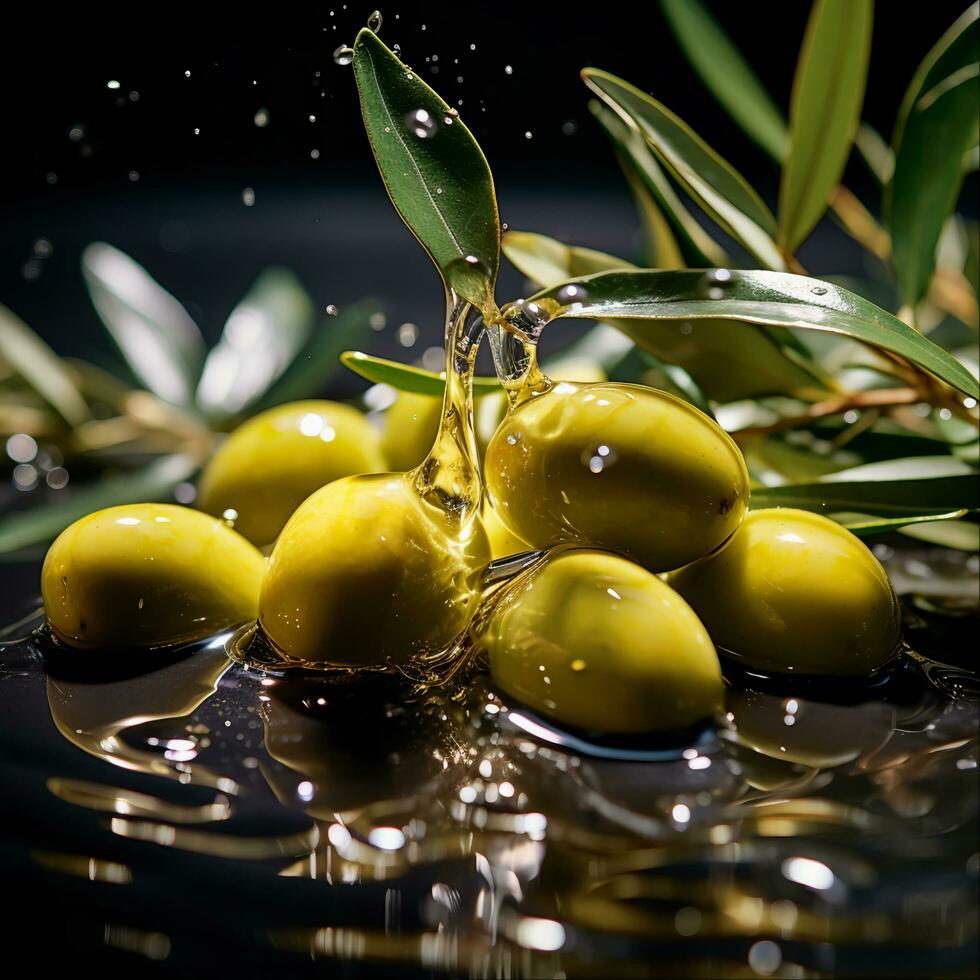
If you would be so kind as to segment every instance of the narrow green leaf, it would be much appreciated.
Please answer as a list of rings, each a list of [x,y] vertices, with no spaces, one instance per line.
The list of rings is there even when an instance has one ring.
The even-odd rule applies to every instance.
[[[777,160],[785,156],[789,140],[783,116],[735,45],[699,0],[661,0],[661,7],[683,51],[710,91],[751,138]]]
[[[78,390],[70,372],[55,352],[26,324],[10,310],[0,304],[0,359],[23,378],[25,382],[71,426],[76,426],[90,418],[88,406]]]
[[[94,305],[107,329],[136,376],[147,389],[166,401],[186,407],[192,405],[194,388],[204,360],[206,347],[197,326],[180,303],[151,278],[145,269],[123,252],[105,243],[98,242],[87,246],[82,257],[82,271]]]
[[[609,320],[623,318],[645,321],[737,320],[777,327],[791,327],[836,333],[899,355],[974,398],[980,395],[977,379],[955,358],[897,318],[854,293],[822,280],[778,272],[729,270],[703,272],[695,270],[667,271],[642,270],[606,272],[576,281],[583,293],[573,305],[563,305],[561,287],[545,291],[534,297],[551,318],[566,317]],[[642,336],[643,328],[637,326],[634,339]]]
[[[634,195],[650,237],[659,237],[658,252],[665,254],[653,264],[663,268],[721,266],[731,264],[727,255],[689,212],[679,198],[642,134],[605,105],[595,100],[590,100],[589,108],[612,142],[615,154]],[[665,232],[659,227],[655,217],[656,211],[668,224],[673,242],[668,241]],[[672,251],[678,251],[682,260],[669,262]]]
[[[442,396],[445,386],[445,373],[436,373],[417,367],[377,357],[356,351],[345,351],[339,360],[348,368],[373,383],[387,384],[399,390],[420,394]],[[501,391],[500,384],[496,377],[474,377],[473,382],[474,396]]]
[[[206,412],[220,417],[239,412],[260,397],[287,368],[310,334],[314,318],[314,303],[293,273],[286,269],[272,268],[263,272],[228,318],[220,340],[207,357],[197,390],[197,402]]]
[[[868,537],[911,527],[917,525],[925,525],[936,528],[940,522],[950,522],[961,523],[957,519],[964,516],[968,511],[961,509],[941,514],[931,514],[893,518],[877,518],[872,515],[844,512],[827,514],[829,517],[846,528],[859,537]],[[910,536],[917,536],[910,532]]]
[[[980,86],[976,77],[980,71],[980,4],[972,4],[931,50],[918,69],[902,102],[893,140],[896,157],[894,174],[885,194],[885,214],[893,239],[892,260],[906,303],[914,306],[926,294],[935,265],[936,248],[944,223],[955,206],[964,176],[961,157],[977,143],[980,132]]]
[[[378,167],[396,210],[436,264],[447,287],[484,311],[492,301],[499,260],[499,220],[492,176],[479,145],[455,112],[369,30],[361,29],[355,42],[353,65],[358,87],[363,120]]]
[[[753,324],[732,322],[720,330],[710,328],[697,331],[682,329],[675,323],[638,323],[630,320],[610,319],[609,323],[654,357],[680,367],[690,374],[708,397],[723,401],[773,394],[789,394],[806,399],[823,398],[834,390],[814,366],[798,360],[763,329]],[[588,264],[596,271],[633,268],[626,261],[609,255],[562,244],[546,236],[523,232],[506,232],[502,248],[512,264],[540,286],[551,289],[580,274],[575,271]]]
[[[757,488],[752,491],[750,506],[754,509],[769,507],[792,507],[830,515],[837,513],[869,515],[876,518],[928,517],[934,520],[943,515],[977,508],[977,483],[975,475],[968,475],[932,478],[842,482],[820,482]]]
[[[855,145],[869,169],[880,185],[887,185],[892,178],[894,172],[895,160],[894,152],[877,131],[867,123],[861,121],[855,136]]]
[[[502,238],[502,250],[510,262],[524,275],[533,282],[541,286],[555,285],[570,278],[576,278],[616,269],[638,269],[633,263],[607,253],[579,246],[570,246],[544,235],[513,230],[508,230]]]
[[[816,0],[810,16],[794,80],[790,117],[790,144],[782,175],[779,199],[779,243],[785,254],[793,254],[827,209],[830,194],[839,183],[857,128],[864,95],[871,44],[873,4],[870,0]]]
[[[901,531],[905,536],[925,542],[972,553],[976,553],[980,548],[980,524],[959,520],[944,520],[938,523],[928,522],[917,522],[910,526],[903,527]]]
[[[774,217],[758,195],[741,175],[683,122],[660,103],[633,86],[611,74],[587,67],[582,73],[585,82],[606,104],[639,130],[665,166],[692,197],[721,227],[767,267],[778,270],[785,266],[775,241],[776,225]]]
[[[0,519],[0,553],[6,553],[50,541],[74,521],[98,509],[128,503],[170,499],[175,485],[191,477],[199,463],[186,455],[172,455],[159,460],[138,471],[103,478],[70,490],[63,491],[63,499],[52,503],[39,505],[30,510],[10,513]]]
[[[251,413],[291,401],[311,397],[323,391],[325,386],[341,367],[340,357],[344,351],[363,344],[373,335],[372,320],[383,315],[381,305],[373,299],[366,299],[340,308],[336,316],[324,317],[319,325],[314,329],[312,338],[280,377],[250,408]]]

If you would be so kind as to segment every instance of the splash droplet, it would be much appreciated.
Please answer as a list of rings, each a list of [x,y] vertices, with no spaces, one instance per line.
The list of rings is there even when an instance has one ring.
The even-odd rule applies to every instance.
[[[340,66],[347,66],[352,64],[354,53],[352,48],[347,45],[340,45],[333,53],[333,59],[334,63]]]
[[[811,292],[815,295],[821,296],[826,294],[829,291],[824,287],[818,286],[812,288]]]
[[[266,127],[269,123],[271,118],[268,109],[261,107],[256,111],[253,121],[255,125],[260,128]]]
[[[379,10],[375,10],[367,17],[367,25],[368,29],[375,33],[379,32],[382,26],[383,20],[382,14]]]

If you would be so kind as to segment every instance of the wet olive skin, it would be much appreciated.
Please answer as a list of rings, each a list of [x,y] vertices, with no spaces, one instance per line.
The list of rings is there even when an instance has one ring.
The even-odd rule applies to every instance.
[[[732,540],[716,554],[672,574],[669,581],[696,610],[718,646],[734,654],[746,666],[768,672],[852,676],[870,676],[896,654],[901,638],[900,610],[894,591],[882,565],[859,539],[829,519],[816,514],[787,508],[758,510],[750,513]]]
[[[488,503],[484,503],[482,516],[484,525],[490,545],[491,555],[494,560],[533,550],[531,546],[515,535],[509,529],[501,520],[492,506]]]
[[[229,509],[237,511],[236,530],[260,547],[272,544],[298,504],[323,485],[345,476],[386,470],[387,466],[380,445],[380,435],[356,408],[330,401],[301,401],[277,407],[259,414],[236,429],[209,462],[200,480],[198,504],[202,510],[219,516]]]
[[[740,525],[748,503],[748,475],[742,455],[730,437],[708,417],[677,397],[641,386],[615,383],[577,384],[563,383],[521,405],[503,421],[491,441],[486,454],[485,471],[489,497],[505,525],[536,548],[570,541],[621,552],[652,571],[670,571],[709,553],[723,543]]]
[[[604,552],[569,549],[555,553],[512,586],[476,641],[489,658],[494,685],[542,715],[576,728],[614,733],[682,730],[722,709],[723,687],[718,658],[707,632],[687,604],[659,578],[622,557]]]
[[[480,519],[473,518],[463,527],[417,495],[409,474],[388,473],[344,478],[322,488],[302,503],[284,528],[272,552],[259,603],[259,621],[267,638],[291,661],[328,666],[402,664],[414,656],[443,649],[466,625],[477,603],[479,579],[491,553]]]
[[[101,510],[76,521],[57,538],[47,553],[41,573],[41,589],[49,624],[58,639],[70,646],[86,650],[131,647],[157,647],[196,640],[255,617],[265,560],[255,547],[221,521],[192,509],[169,504],[131,504]]]

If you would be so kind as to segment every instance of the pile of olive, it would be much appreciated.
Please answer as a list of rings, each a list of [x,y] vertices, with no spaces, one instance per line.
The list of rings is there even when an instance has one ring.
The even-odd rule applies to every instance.
[[[714,644],[749,667],[764,672],[868,676],[894,656],[900,643],[898,605],[885,571],[860,541],[824,517],[789,509],[748,512],[749,478],[739,448],[711,418],[669,394],[635,385],[596,381],[551,384],[503,414],[504,401],[484,412],[496,415],[480,447],[459,404],[400,396],[382,437],[354,408],[329,402],[302,402],[265,412],[233,433],[207,466],[199,483],[201,511],[164,504],[139,504],[102,510],[75,523],[54,542],[43,565],[42,590],[51,629],[59,642],[83,649],[165,646],[197,639],[253,619],[284,663],[318,667],[397,666],[444,651],[471,627],[472,645],[487,656],[497,688],[549,718],[581,729],[617,732],[672,731],[687,728],[721,709],[723,684]],[[492,557],[537,549],[541,557],[511,580],[487,589],[484,571]],[[478,474],[480,453],[491,507],[481,504]]]

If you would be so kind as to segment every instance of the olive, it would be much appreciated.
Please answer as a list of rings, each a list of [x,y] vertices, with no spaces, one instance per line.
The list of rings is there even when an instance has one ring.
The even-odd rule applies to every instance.
[[[230,509],[237,512],[235,528],[259,547],[272,544],[296,507],[314,491],[339,477],[386,470],[379,434],[357,409],[332,401],[301,401],[280,406],[261,413],[234,430],[206,467],[200,480],[198,504],[202,510],[219,516]]]
[[[901,623],[898,602],[885,570],[860,540],[833,521],[816,514],[793,509],[764,509],[750,513],[735,536],[721,551],[672,574],[669,582],[685,597],[704,622],[716,643],[751,667],[767,672],[869,676],[893,657],[899,648]]]
[[[533,550],[527,543],[512,533],[502,521],[496,511],[489,503],[485,501],[482,514],[484,527],[489,540],[492,559],[498,559]]]
[[[420,464],[429,452],[435,440],[442,414],[442,397],[401,391],[386,413],[384,429],[381,440],[381,449],[390,467],[396,470],[408,471]]]
[[[300,505],[283,530],[273,550],[259,603],[259,620],[266,636],[289,662],[341,666],[398,664],[416,656],[445,648],[466,625],[479,597],[480,576],[490,556],[487,536],[477,515],[464,520],[419,496],[410,474],[389,473],[343,478],[323,487]]]
[[[621,552],[654,572],[676,568],[714,551],[739,527],[749,497],[747,469],[738,447],[716,423],[689,404],[667,393],[635,385],[614,383],[573,384],[563,382],[526,401],[504,419],[488,446],[485,465],[488,493],[502,520],[514,533],[538,549],[570,541]]]
[[[265,561],[256,548],[222,521],[189,508],[166,504],[144,503],[111,507],[81,518],[60,534],[47,553],[41,573],[41,589],[48,621],[56,637],[69,646],[85,649],[164,646],[200,639],[229,626],[255,618]]]
[[[589,550],[561,549],[509,585],[475,642],[489,655],[492,679],[500,689],[548,718],[577,728],[614,733],[682,730],[720,710],[723,700],[722,672],[709,635],[688,605],[667,585],[650,572],[617,555]]]

